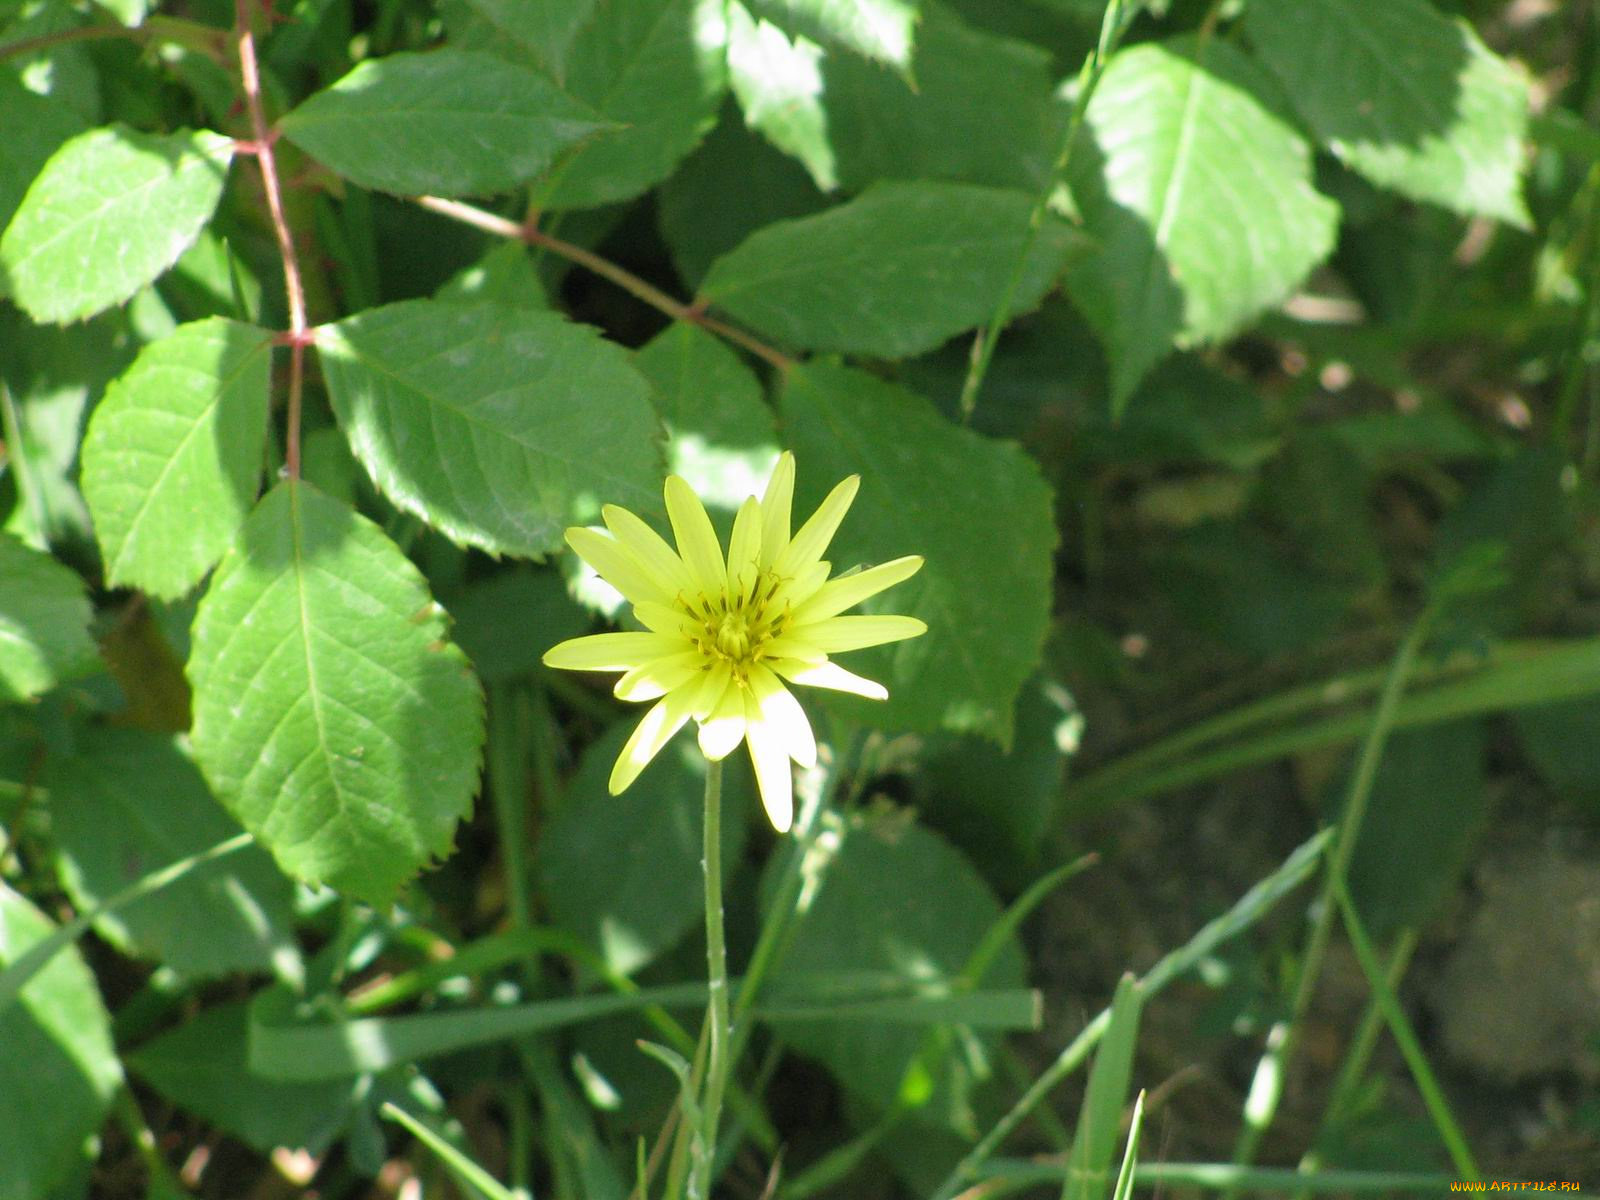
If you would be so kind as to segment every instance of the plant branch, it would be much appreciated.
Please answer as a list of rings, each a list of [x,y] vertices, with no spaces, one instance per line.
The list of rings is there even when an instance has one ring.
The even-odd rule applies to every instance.
[[[288,384],[285,468],[290,478],[300,477],[300,434],[305,346],[309,340],[304,289],[293,238],[285,213],[275,156],[275,137],[266,120],[262,99],[259,67],[249,17],[249,0],[235,0],[235,31],[241,80],[253,136],[252,150],[259,165],[270,218],[282,262],[289,319],[290,370]]]
[[[741,330],[709,316],[699,307],[682,302],[615,263],[586,249],[541,231],[532,223],[519,223],[469,204],[434,196],[420,196],[415,201],[422,207],[492,234],[542,248],[581,266],[613,283],[646,304],[674,319],[694,324],[742,348],[781,371],[786,371],[793,366],[793,359]]]

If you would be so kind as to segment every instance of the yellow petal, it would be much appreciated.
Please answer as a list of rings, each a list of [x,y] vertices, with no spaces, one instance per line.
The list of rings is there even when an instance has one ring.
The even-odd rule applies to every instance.
[[[647,713],[628,740],[615,764],[609,780],[609,792],[616,796],[627,788],[688,719],[692,694],[699,685],[691,683],[667,694]]]
[[[779,457],[760,503],[762,512],[762,528],[760,562],[763,567],[771,566],[789,544],[793,488],[795,479],[795,461],[792,453],[785,451]]]
[[[704,670],[704,658],[696,651],[689,651],[658,658],[630,670],[619,679],[614,688],[614,693],[619,699],[630,702],[641,702],[655,699],[695,678]]]
[[[706,720],[730,689],[732,682],[732,669],[726,661],[720,661],[707,672],[705,679],[691,701],[691,715],[698,721]]]
[[[737,686],[728,686],[717,705],[700,724],[698,734],[700,748],[709,760],[718,761],[725,758],[746,736],[745,701],[743,692]]]
[[[787,832],[792,825],[793,807],[790,756],[776,733],[760,720],[759,711],[754,697],[746,695],[747,740],[763,805],[774,828],[780,833]]]
[[[557,669],[604,671],[616,670],[627,671],[661,657],[683,649],[682,639],[641,632],[614,632],[569,639],[551,648],[542,656],[544,665]]]
[[[860,477],[854,474],[839,483],[796,534],[775,565],[778,575],[793,575],[821,558],[859,489]]]
[[[757,665],[750,668],[749,679],[762,724],[771,730],[790,757],[804,767],[815,766],[817,750],[813,731],[802,706],[771,671]]]
[[[780,660],[768,663],[772,670],[792,683],[846,692],[877,700],[885,700],[888,696],[886,688],[877,682],[855,674],[832,662],[807,663],[790,660]]]
[[[677,637],[681,639],[692,637],[699,627],[693,617],[674,606],[646,600],[633,606],[634,615],[649,629],[659,634]]]
[[[926,632],[927,626],[920,619],[897,615],[869,616],[835,616],[822,621],[796,626],[786,637],[804,646],[812,647],[827,654],[837,653],[915,637]],[[777,654],[769,642],[769,653]]]
[[[826,583],[810,598],[796,606],[793,618],[798,623],[816,621],[837,615],[865,599],[907,579],[919,571],[925,561],[922,557],[913,555],[904,557],[849,575],[842,576]]]
[[[609,504],[602,507],[602,516],[607,527],[622,545],[627,548],[662,586],[672,594],[689,586],[689,574],[682,561],[661,536],[645,522],[633,513],[619,506]]]
[[[605,580],[633,604],[646,601],[669,602],[673,597],[644,567],[622,543],[608,533],[586,528],[573,527],[567,530],[565,535],[568,545]]]
[[[687,482],[678,475],[667,477],[665,488],[666,504],[681,558],[688,568],[695,590],[711,595],[720,594],[725,580],[725,566],[720,545],[711,522],[701,502]]]
[[[736,516],[728,550],[726,576],[728,592],[732,595],[742,593],[741,580],[747,585],[753,584],[760,555],[762,528],[762,516],[760,504],[753,496],[743,502]]]
[[[826,651],[799,636],[787,634],[769,640],[764,647],[764,653],[767,658],[797,660],[810,663],[820,663],[826,660]]]
[[[784,606],[798,607],[817,593],[827,581],[832,566],[826,561],[819,561],[799,570],[797,574],[783,579],[775,590],[769,605],[780,611]]]

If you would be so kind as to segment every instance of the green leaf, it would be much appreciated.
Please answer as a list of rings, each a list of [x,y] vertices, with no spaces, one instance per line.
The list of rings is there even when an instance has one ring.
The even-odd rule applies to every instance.
[[[1593,698],[1524,709],[1510,715],[1523,749],[1537,772],[1549,786],[1577,798],[1591,801],[1600,799],[1600,755],[1596,755],[1592,739],[1593,730],[1600,729],[1600,702]]]
[[[492,552],[536,557],[560,546],[563,528],[596,519],[603,501],[651,512],[660,506],[659,428],[645,384],[622,349],[557,314],[482,304],[468,306],[418,300],[367,311],[316,332],[332,406],[356,456],[388,497],[458,542]]]
[[[487,54],[447,49],[426,53],[401,53],[363,62],[331,86],[311,96],[279,122],[285,136],[339,174],[363,186],[401,194],[480,195],[506,191],[545,170],[557,153],[612,124],[539,74]]]
[[[152,135],[115,125],[71,137],[51,158],[27,192],[0,243],[0,269],[8,276],[12,297],[36,320],[63,323],[84,318],[124,301],[165,272],[198,237],[220,200],[234,148],[233,139],[207,131]]]
[[[458,303],[492,303],[513,307],[547,309],[551,308],[544,284],[526,245],[517,240],[506,240],[495,245],[474,264],[462,269],[433,294],[436,300]]]
[[[1332,249],[1338,215],[1337,206],[1311,186],[1311,148],[1273,104],[1274,82],[1228,43],[1185,38],[1127,48],[1113,57],[1087,109],[1087,139],[1076,147],[1071,175],[1073,193],[1098,248],[1075,262],[1067,277],[1070,293],[1108,350],[1118,410],[1144,376],[1174,346],[1192,346],[1226,337],[1287,296]]]
[[[1009,282],[1015,264],[1032,241],[1027,265],[1012,301],[1013,313],[1031,308],[1050,290],[1078,239],[1059,221],[1048,217],[1035,238],[1029,232],[1034,199],[1026,193],[951,183],[879,183],[857,199],[817,215],[767,226],[715,262],[701,290],[702,297],[745,323],[796,347],[897,358],[919,354],[988,319]]]
[[[133,586],[165,599],[178,597],[192,588],[228,547],[254,502],[263,469],[268,410],[271,335],[265,330],[217,317],[179,327],[169,336],[146,347],[128,371],[110,387],[92,417],[84,443],[82,484],[105,562],[107,582],[114,586]]]
[[[621,721],[587,749],[567,792],[542,833],[538,853],[539,879],[552,920],[581,936],[615,973],[631,974],[666,952],[703,920],[701,818],[706,762],[692,739],[677,738],[627,792],[613,797],[606,786],[611,769],[636,721]],[[747,823],[736,819],[724,822],[724,860],[738,862]],[[724,801],[730,813],[741,812],[741,801],[730,794]],[[744,772],[728,772],[728,782],[743,778]]]
[[[886,728],[948,729],[1010,742],[1016,693],[1036,667],[1049,620],[1055,531],[1049,490],[1034,463],[1012,444],[995,442],[951,424],[923,399],[857,370],[812,365],[791,370],[782,403],[786,431],[800,466],[796,512],[807,512],[840,477],[859,471],[862,488],[828,554],[838,569],[920,553],[928,561],[917,575],[864,608],[921,617],[930,628],[924,636],[849,657],[845,664],[885,683],[891,695],[886,703],[846,700],[855,716]],[[951,497],[980,495],[982,503],[951,503]]]
[[[734,512],[745,497],[761,493],[776,457],[777,438],[772,416],[757,378],[722,341],[695,325],[680,321],[664,330],[638,351],[633,364],[650,383],[657,408],[668,429],[667,451],[671,471],[688,479],[696,492],[709,506]]]
[[[911,62],[920,6],[918,0],[751,0],[751,7],[759,15],[768,17],[792,32],[842,47],[860,55],[906,69]]]
[[[30,91],[11,70],[0,70],[0,127],[8,131],[0,143],[0,233],[6,228],[28,188],[49,159],[62,144],[85,129],[84,121],[65,104]]]
[[[928,747],[921,777],[925,790],[919,798],[922,818],[961,845],[988,877],[1004,887],[1017,885],[1031,873],[1048,845],[1048,835],[1059,809],[1066,758],[1063,748],[1063,727],[1069,731],[1076,711],[1063,687],[1036,677],[1021,690],[1016,701],[1014,739],[1009,752],[980,737],[943,739]],[[1005,795],[1006,804],[995,805],[994,796]]]
[[[80,911],[100,904],[147,874],[226,840],[240,831],[210,795],[196,767],[169,737],[125,729],[88,729],[77,732],[71,755],[52,755],[48,765],[51,817],[64,883]],[[237,971],[265,972],[281,964],[290,974],[296,969],[291,887],[263,852],[253,847],[198,869],[173,885],[97,920],[95,930],[127,954],[152,958],[184,975],[215,976]]]
[[[1526,75],[1488,50],[1466,22],[1444,16],[1424,0],[1255,0],[1245,8],[1246,29],[1262,58],[1284,83],[1294,105],[1319,139],[1342,161],[1377,184],[1462,213],[1492,216],[1526,228],[1530,220],[1519,191],[1530,103]]]
[[[41,694],[63,679],[82,670],[97,657],[88,629],[92,611],[80,577],[47,555],[27,547],[9,535],[0,533],[0,702],[22,700]]]
[[[730,84],[748,126],[763,133],[771,143],[802,162],[819,188],[830,191],[838,184],[834,151],[829,139],[828,118],[822,100],[821,48],[803,37],[791,38],[768,20],[756,21],[740,4],[729,7],[728,62]]]
[[[943,839],[903,817],[883,814],[853,820],[843,831],[843,840],[784,956],[772,970],[768,992],[774,1002],[816,990],[821,977],[862,972],[925,985],[938,978],[954,980],[1002,912],[997,901],[966,859]],[[775,1029],[790,1047],[823,1063],[845,1088],[876,1111],[885,1111],[897,1102],[907,1066],[927,1047],[926,1030],[910,1025],[792,1018],[774,1021]],[[919,1116],[930,1123],[960,1125],[965,1094],[975,1081],[975,1070],[967,1055],[952,1052],[934,1064],[934,1087]],[[1021,987],[1026,965],[1015,937],[1009,938],[986,976],[985,986],[1000,989]],[[768,893],[776,873],[769,868]]]
[[[681,278],[693,288],[700,283],[716,258],[735,247],[757,229],[783,219],[805,216],[824,208],[826,201],[803,167],[745,129],[740,119],[725,119],[657,192],[661,229]]]
[[[446,598],[447,606],[455,621],[454,638],[471,660],[480,679],[487,683],[529,676],[538,670],[543,653],[559,642],[588,632],[592,618],[570,597],[559,572],[520,565],[490,578],[471,582],[461,591]]]
[[[931,178],[1021,188],[1036,193],[1050,183],[1065,123],[1066,106],[1056,97],[1056,71],[1050,54],[1037,46],[974,29],[944,8],[935,6],[922,15],[910,79],[858,58],[835,55],[824,62],[824,96],[831,142],[843,186],[855,189],[881,178]]]
[[[416,570],[373,524],[299,481],[278,484],[259,504],[219,568],[197,612],[188,674],[195,690],[192,744],[217,797],[294,878],[332,886],[372,903],[388,903],[406,878],[450,849],[455,826],[471,808],[483,735],[482,699],[463,654],[446,640],[446,622]]]
[[[545,208],[582,208],[629,199],[665,179],[713,125],[726,86],[724,0],[612,0],[597,7],[593,19],[576,36],[567,55],[564,87],[622,129],[581,147],[554,168],[534,193]]]
[[[1141,988],[1136,978],[1130,972],[1120,980],[1111,1005],[1109,1023],[1091,1070],[1072,1144],[1062,1196],[1066,1200],[1099,1200],[1105,1196],[1112,1162],[1118,1146],[1122,1112],[1131,1080],[1142,1002]]]
[[[466,4],[499,32],[513,41],[558,81],[562,78],[566,55],[576,34],[590,18],[596,6],[596,0],[465,0]]]
[[[1484,724],[1471,718],[1421,730],[1396,732],[1390,737],[1379,767],[1348,871],[1349,889],[1373,937],[1386,937],[1405,927],[1416,927],[1434,913],[1459,883],[1486,824],[1490,797],[1486,786]]]
[[[0,1197],[45,1197],[83,1154],[84,1143],[99,1127],[123,1078],[110,1035],[109,1020],[93,978],[75,947],[62,951],[30,980],[15,1003],[0,1013],[0,1137]],[[0,969],[10,964],[51,933],[53,924],[28,901],[0,882]]]
[[[165,1098],[266,1155],[281,1146],[321,1155],[348,1122],[358,1090],[350,1081],[286,1082],[251,1073],[248,1062],[248,999],[219,1004],[147,1042],[127,1057],[127,1067]]]

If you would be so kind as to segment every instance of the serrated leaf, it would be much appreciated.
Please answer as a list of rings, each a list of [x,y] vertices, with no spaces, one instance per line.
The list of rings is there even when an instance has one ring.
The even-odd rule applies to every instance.
[[[1001,908],[990,890],[958,850],[905,815],[879,814],[852,820],[791,943],[771,973],[764,996],[777,1006],[804,996],[827,976],[879,974],[925,987],[937,980],[956,980],[982,939],[1001,917]],[[900,1099],[906,1068],[925,1050],[927,1030],[916,1026],[869,1021],[784,1019],[773,1023],[788,1046],[820,1062],[859,1100],[881,1113]],[[973,1062],[983,1056],[947,1053],[937,1057],[919,1118],[933,1125],[960,1126],[966,1093],[975,1081]],[[1025,963],[1014,935],[1004,941],[982,983],[988,989],[1020,988],[1025,982]],[[763,894],[769,898],[782,858],[774,858],[764,882]]]
[[[456,824],[468,813],[477,784],[483,721],[481,693],[461,652],[446,639],[446,623],[417,571],[375,525],[301,482],[289,479],[269,492],[245,523],[235,547],[223,560],[197,611],[188,674],[194,689],[193,746],[218,799],[295,879],[331,885],[357,898],[387,904],[407,877],[449,850]]]
[[[363,62],[334,84],[308,98],[278,123],[285,136],[336,172],[363,186],[400,194],[479,195],[503,192],[532,178],[548,166],[556,154],[612,124],[538,73],[488,54],[448,49],[424,53],[401,53]]]
[[[74,136],[56,151],[27,192],[0,243],[0,268],[7,276],[13,299],[36,320],[62,323],[87,317],[125,300],[166,271],[195,241],[220,199],[234,149],[233,139],[208,131],[153,135],[115,125]]]
[[[47,555],[26,546],[8,534],[0,533],[0,702],[22,700],[38,695],[95,660],[96,650],[87,630],[93,613],[79,576]]]
[[[45,1197],[82,1155],[84,1141],[98,1129],[123,1078],[110,1035],[110,1022],[93,979],[76,946],[63,948],[22,989],[16,1001],[0,1013],[0,1197]],[[0,882],[0,969],[11,964],[54,931],[54,925],[27,900]]]
[[[861,490],[828,553],[838,569],[881,562],[906,554],[923,554],[927,563],[917,575],[864,607],[871,611],[911,614],[927,622],[927,634],[893,646],[849,655],[847,665],[887,684],[888,702],[848,701],[853,716],[884,728],[974,732],[1009,743],[1016,694],[1036,666],[1048,625],[1056,534],[1049,490],[1034,463],[1012,444],[996,442],[949,423],[924,399],[855,369],[810,365],[791,370],[782,403],[785,431],[801,466],[795,511],[808,511],[835,481],[855,471],[862,475]]]
[[[657,195],[660,228],[682,279],[693,288],[701,282],[715,258],[737,246],[754,231],[779,220],[809,215],[825,207],[826,201],[802,166],[745,128],[736,115],[727,117],[661,187]]]
[[[169,600],[189,591],[222,555],[248,514],[260,484],[267,428],[271,335],[265,330],[218,317],[181,326],[170,335],[146,347],[126,373],[113,383],[91,419],[83,448],[82,484],[104,560],[108,584],[135,587]]]
[[[574,37],[591,16],[597,0],[464,0],[468,6],[498,31],[527,52],[558,81],[562,78],[566,54]]]
[[[1135,46],[1114,55],[1087,109],[1085,137],[1074,156],[1071,185],[1089,231],[1100,245],[1069,268],[1067,287],[1109,352],[1115,404],[1119,409],[1148,370],[1175,346],[1190,346],[1226,337],[1289,294],[1332,249],[1339,210],[1311,186],[1311,150],[1292,124],[1263,98],[1273,95],[1273,81],[1224,41],[1184,39]]]
[[[634,365],[650,383],[655,404],[668,429],[667,451],[671,471],[688,479],[695,491],[708,505],[733,512],[746,497],[762,493],[777,453],[777,434],[759,380],[722,341],[695,325],[681,321],[665,329],[637,352]]]
[[[791,38],[771,22],[753,19],[741,4],[729,7],[728,52],[729,82],[748,126],[761,132],[772,144],[802,162],[819,188],[830,191],[838,184],[835,157],[829,136],[828,117],[823,100],[822,49],[803,37]]]
[[[665,179],[713,125],[726,86],[724,0],[608,0],[576,36],[568,52],[564,82],[566,89],[622,128],[578,149],[553,168],[535,194],[544,207],[583,208],[628,199]]]
[[[879,179],[940,179],[1026,189],[1036,193],[1050,183],[1065,124],[1066,106],[1056,95],[1057,70],[1049,53],[1035,45],[972,28],[945,8],[934,6],[922,16],[909,78],[848,54],[830,56],[823,65],[823,92],[830,138],[842,186],[855,190]]]
[[[677,739],[623,795],[611,796],[607,784],[612,767],[633,727],[621,721],[588,748],[562,802],[542,832],[537,857],[539,876],[552,921],[591,944],[613,971],[631,974],[672,948],[703,919],[701,814],[707,763],[692,739]],[[724,861],[738,861],[747,822],[734,818],[724,822]],[[740,789],[733,787],[723,799],[729,815],[742,811]],[[743,772],[727,772],[730,785],[743,778]]]
[[[657,423],[647,387],[622,349],[556,314],[497,306],[410,301],[368,311],[317,331],[319,352],[334,411],[356,455],[385,494],[458,542],[490,551],[536,557],[560,546],[563,529],[595,519],[603,501],[653,512],[659,505],[661,469]]]
[[[250,1072],[248,1061],[248,999],[222,1003],[140,1045],[127,1059],[128,1068],[165,1098],[266,1155],[283,1146],[321,1155],[348,1121],[363,1081],[292,1082],[262,1077]]]
[[[1079,239],[1062,223],[1048,216],[1034,238],[1029,231],[1035,200],[1027,193],[969,185],[918,181],[879,184],[856,199],[820,214],[766,226],[713,264],[700,296],[749,325],[795,347],[898,358],[922,353],[990,318],[1026,246],[1033,245],[1012,302],[1013,314],[1031,308],[1049,291]]]
[[[13,72],[0,69],[0,128],[6,129],[6,136],[0,139],[0,232],[4,231],[28,188],[48,160],[63,143],[84,129],[84,121],[70,108],[61,102],[37,94],[25,87]]]
[[[1466,22],[1443,16],[1425,0],[1258,0],[1245,7],[1246,30],[1262,57],[1284,83],[1294,105],[1320,140],[1347,165],[1381,186],[1467,214],[1482,214],[1526,228],[1530,220],[1519,191],[1530,102],[1526,77],[1488,50]]]
[[[211,797],[196,766],[169,737],[130,729],[89,729],[76,732],[72,754],[52,756],[47,771],[53,832],[59,849],[63,881],[79,910],[93,908],[146,875],[233,837],[240,830]],[[95,930],[127,954],[152,958],[184,975],[215,976],[237,971],[266,972],[281,964],[294,969],[292,887],[261,850],[251,847],[199,868],[162,890],[96,920]]]
[[[910,65],[919,14],[919,0],[752,0],[752,7],[757,14],[768,17],[790,31],[839,46],[860,55],[905,69]]]

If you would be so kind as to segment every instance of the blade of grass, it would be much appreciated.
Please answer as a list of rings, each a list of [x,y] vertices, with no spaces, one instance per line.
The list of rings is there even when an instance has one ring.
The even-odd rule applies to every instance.
[[[59,952],[76,941],[97,919],[173,884],[200,867],[237,852],[254,843],[249,833],[240,833],[212,847],[169,864],[142,877],[86,912],[80,914],[31,947],[0,973],[0,1015],[5,1011],[35,974]]]
[[[431,1151],[463,1186],[492,1200],[519,1200],[514,1193],[502,1185],[474,1161],[467,1157],[434,1131],[391,1102],[385,1102],[380,1111],[383,1118],[402,1125]]]
[[[1141,1090],[1136,1097],[1122,1163],[1113,1192],[1113,1200],[1130,1200],[1135,1180],[1135,1170],[1137,1161],[1144,1109],[1145,1092]]]
[[[1352,946],[1392,1035],[1401,1051],[1436,1128],[1457,1171],[1464,1180],[1479,1181],[1482,1177],[1464,1136],[1433,1073],[1414,1031],[1385,975],[1383,967],[1360,919],[1342,873],[1333,878],[1333,892]]]
[[[1099,1200],[1105,1196],[1111,1162],[1115,1155],[1123,1108],[1130,1083],[1143,995],[1132,973],[1122,976],[1110,1007],[1110,1017],[1090,1074],[1071,1149],[1061,1200]]]
[[[1392,1195],[1401,1194],[1448,1195],[1451,1178],[1443,1175],[1410,1172],[1338,1170],[1321,1171],[1304,1176],[1292,1168],[1241,1167],[1219,1163],[1144,1163],[1135,1165],[1132,1182],[1139,1188],[1185,1187],[1212,1190],[1231,1188],[1246,1192],[1283,1193],[1301,1186],[1316,1194],[1327,1193]],[[1058,1183],[1067,1169],[1060,1161],[1047,1163],[1018,1159],[997,1159],[979,1171],[983,1200]]]
[[[1246,767],[1314,749],[1358,741],[1371,726],[1367,712],[1339,712],[1280,727],[1280,721],[1365,697],[1388,674],[1386,669],[1338,677],[1234,710],[1103,766],[1070,785],[1074,814],[1091,815],[1133,800],[1176,790]],[[1600,638],[1555,642],[1516,642],[1500,647],[1474,666],[1418,667],[1417,675],[1442,681],[1406,696],[1395,710],[1393,728],[1409,728],[1468,716],[1555,703],[1600,693]],[[1187,758],[1184,754],[1232,735],[1233,740]]]
[[[1349,784],[1345,804],[1333,839],[1329,844],[1327,866],[1312,929],[1303,955],[1288,1020],[1276,1023],[1268,1035],[1266,1047],[1258,1063],[1242,1116],[1242,1127],[1234,1149],[1233,1160],[1236,1165],[1249,1165],[1276,1115],[1283,1088],[1320,976],[1335,916],[1332,898],[1336,884],[1344,879],[1358,837],[1382,755],[1395,722],[1396,713],[1415,662],[1440,611],[1440,601],[1428,604],[1412,625],[1393,658]]]
[[[1257,883],[1225,913],[1209,922],[1183,946],[1167,954],[1138,981],[1146,1002],[1213,952],[1218,946],[1254,925],[1312,874],[1333,832],[1323,829],[1293,851],[1277,869]],[[982,1165],[1053,1088],[1079,1067],[1103,1036],[1110,1021],[1109,1007],[1093,1018],[1013,1106],[952,1170],[936,1191],[932,1200],[950,1200],[964,1184],[976,1178]]]

